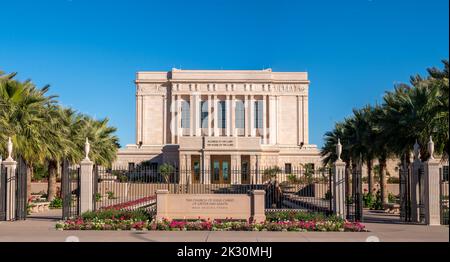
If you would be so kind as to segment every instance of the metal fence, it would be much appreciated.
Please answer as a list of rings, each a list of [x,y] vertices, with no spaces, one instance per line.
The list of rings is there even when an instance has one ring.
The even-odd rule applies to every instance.
[[[19,156],[17,165],[15,171],[15,173],[8,177],[8,168],[2,164],[0,171],[0,222],[8,219],[18,220],[22,220],[26,219],[27,215],[27,206],[28,202],[27,195],[27,181],[26,164],[21,156],[20,158]],[[15,214],[11,213],[7,219],[7,207],[14,205]]]
[[[112,168],[94,167],[94,208],[99,209],[111,208],[120,209],[129,209],[154,207],[156,200],[156,191],[164,189],[173,194],[246,194],[253,190],[262,190],[266,191],[265,202],[267,212],[275,210],[297,210],[330,214],[332,208],[331,181],[331,173],[329,169],[314,170],[310,169],[294,169],[287,171],[279,169],[261,169],[244,171],[237,169],[228,170],[217,174],[217,170],[183,169],[174,168],[170,170],[162,170],[150,167],[141,167],[130,170],[126,168]],[[210,183],[201,183],[205,176]]]
[[[0,165],[0,221],[2,221],[6,220],[7,197],[7,192],[6,188],[7,184],[7,170],[5,166]]]
[[[441,224],[444,225],[449,225],[449,166],[447,165],[448,166],[443,166],[440,170],[440,204],[441,220]]]
[[[411,222],[412,218],[411,195],[411,171],[409,165],[408,166],[406,162],[404,162],[399,171],[399,189],[400,195],[399,193],[400,203],[400,220],[404,222]]]
[[[80,215],[80,168],[77,166],[71,166],[67,160],[64,160],[62,164],[61,189],[61,193],[63,202],[62,211],[62,215],[63,219],[78,216]]]
[[[352,169],[351,176],[347,175],[346,178],[346,184],[351,186],[348,189],[346,203],[346,219],[353,221],[358,221],[358,222],[363,220],[363,204],[362,181],[362,177],[361,166],[358,166]]]

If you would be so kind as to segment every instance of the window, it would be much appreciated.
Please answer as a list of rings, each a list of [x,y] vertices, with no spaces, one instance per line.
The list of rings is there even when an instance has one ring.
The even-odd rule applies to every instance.
[[[224,101],[219,101],[218,104],[218,127],[223,129],[226,128],[226,102]]]
[[[194,180],[196,181],[200,181],[200,163],[199,161],[195,161],[193,166],[194,172]]]
[[[236,103],[235,118],[235,122],[236,128],[245,128],[245,106],[243,101],[241,100],[237,100]]]
[[[182,100],[181,103],[181,128],[190,128],[190,102],[188,101]]]
[[[135,163],[133,162],[129,162],[128,165],[128,169],[129,171],[133,171],[135,167]]]
[[[287,174],[291,174],[292,172],[292,164],[290,163],[285,163],[285,173]]]
[[[263,100],[258,100],[254,102],[254,127],[257,128],[263,128]]]
[[[203,128],[208,128],[208,101],[201,101],[201,112],[200,110],[201,126]]]

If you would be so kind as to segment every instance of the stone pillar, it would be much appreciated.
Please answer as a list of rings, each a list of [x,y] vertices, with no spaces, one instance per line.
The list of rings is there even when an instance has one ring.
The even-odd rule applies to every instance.
[[[308,113],[308,96],[303,96],[303,111],[302,109],[303,116],[302,114],[303,120],[303,131],[302,129],[303,135],[303,140],[304,144],[309,144],[309,132]]]
[[[177,122],[177,129],[176,127],[177,133],[177,143],[180,143],[180,137],[183,136],[183,130],[181,125],[181,121],[182,115],[181,117],[182,109],[182,100],[180,95],[177,95],[176,105],[177,110],[176,114]]]
[[[263,126],[263,138],[262,142],[263,144],[267,144],[267,107],[268,103],[267,101],[267,97],[265,94],[263,97],[263,120],[262,118]]]
[[[254,104],[254,99],[253,95],[250,95],[249,108],[249,115],[250,113],[249,119],[250,123],[249,124],[250,130],[250,135],[251,137],[255,137],[256,133],[255,135],[254,115],[254,109],[255,111]]]
[[[240,184],[242,183],[241,176],[241,171],[242,173],[241,166],[241,157],[240,155],[236,155],[236,169],[235,167],[236,171],[235,173],[236,177],[236,184]]]
[[[189,105],[190,111],[190,130],[189,134],[191,138],[195,133],[195,125],[196,127],[195,118],[195,108],[194,95],[190,95]]]
[[[231,108],[230,106],[231,111],[231,115],[230,120],[231,124],[230,125],[231,130],[231,134],[234,138],[235,137],[237,136],[236,119],[236,97],[237,96],[233,95],[231,97]]]
[[[424,163],[424,183],[425,181],[424,190],[424,202],[423,200],[425,211],[425,223],[428,225],[440,225],[440,175],[439,171],[440,165],[439,161],[432,158]]]
[[[163,135],[163,139],[162,143],[163,145],[167,143],[167,137],[166,139],[167,131],[167,96],[165,95],[163,95]]]
[[[332,185],[333,203],[333,212],[337,217],[345,218],[345,163],[341,160],[337,160],[333,166],[333,181]]]
[[[214,95],[214,99],[213,104],[214,108],[213,113],[214,133],[214,135],[215,137],[219,136],[218,118],[218,100],[217,95]]]
[[[195,118],[196,119],[195,124],[195,135],[199,137],[200,137],[202,132],[201,129],[201,120],[200,116],[202,108],[201,107],[201,98],[199,94],[196,94],[195,96],[195,100],[196,110],[194,110]]]
[[[275,109],[276,103],[276,97],[274,96],[269,96],[269,144],[274,145],[276,144],[276,107]]]
[[[212,134],[211,125],[212,121],[211,123],[212,114],[211,110],[212,102],[211,95],[208,95],[208,136],[211,136]]]
[[[87,211],[92,211],[93,209],[93,196],[94,198],[93,192],[93,162],[91,161],[87,158],[86,158],[81,162],[80,167],[80,207],[81,213],[83,213]]]
[[[231,134],[231,116],[232,118],[231,111],[231,104],[230,95],[227,95],[226,98],[226,131],[226,135],[228,138]]]
[[[252,211],[252,218],[255,223],[258,223],[265,222],[266,217],[265,216],[265,191],[263,190],[253,190],[252,193],[252,205],[251,203]]]
[[[161,221],[165,218],[167,217],[167,211],[168,199],[169,191],[167,190],[157,190],[156,192],[157,202],[156,200],[157,210],[156,219],[159,221]]]
[[[191,156],[192,155],[188,154],[186,156],[186,168],[184,172],[186,174],[184,174],[186,178],[186,183],[188,184],[192,184],[192,169],[193,167],[191,165],[192,161],[191,160]]]
[[[171,144],[176,144],[175,140],[176,128],[176,124],[177,124],[175,116],[176,108],[176,102],[175,95],[172,95],[171,98],[171,118],[171,126],[170,124],[171,132]]]
[[[180,154],[179,159],[179,184],[186,184],[186,177],[187,163],[187,159],[185,154]]]
[[[142,129],[143,121],[142,116],[143,106],[142,95],[139,95],[139,93],[137,94],[136,105],[136,144],[139,144],[140,141],[142,141]]]
[[[202,173],[203,180],[203,184],[210,184],[211,182],[211,172],[210,159],[210,155],[206,154],[204,155],[203,164],[203,175]]]
[[[9,221],[15,220],[16,216],[16,174],[17,162],[15,161],[10,157],[6,158],[2,163],[6,169],[6,220]]]
[[[297,144],[300,145],[304,138],[303,135],[303,131],[304,127],[303,122],[303,110],[302,97],[297,95]]]
[[[244,122],[244,136],[247,137],[250,135],[249,129],[250,131],[249,116],[249,111],[250,106],[249,105],[248,97],[246,94],[244,97],[244,108],[245,112],[244,113],[245,117]]]

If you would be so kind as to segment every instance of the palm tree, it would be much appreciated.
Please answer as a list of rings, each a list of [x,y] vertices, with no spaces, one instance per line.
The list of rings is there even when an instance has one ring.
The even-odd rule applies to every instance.
[[[27,167],[27,185],[28,197],[31,193],[31,179],[33,172],[33,164],[44,162],[45,142],[45,134],[40,130],[48,125],[45,115],[45,108],[55,103],[54,96],[45,96],[49,89],[48,85],[38,90],[31,81],[20,82],[8,77],[1,79],[0,84],[0,134],[3,147],[7,137],[11,137],[15,146],[15,155],[23,157]]]

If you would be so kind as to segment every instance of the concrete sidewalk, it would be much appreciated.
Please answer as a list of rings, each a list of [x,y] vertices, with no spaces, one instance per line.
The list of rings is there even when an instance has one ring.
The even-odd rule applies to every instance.
[[[138,242],[142,241],[149,242],[262,242],[366,242],[367,238],[372,236],[369,241],[378,240],[384,242],[449,242],[449,230],[448,226],[434,226],[432,227],[420,225],[393,224],[373,223],[364,223],[370,232],[357,233],[347,232],[226,232],[218,232],[180,231],[182,232],[164,231],[57,231],[54,227],[59,215],[58,210],[52,210],[44,214],[33,216],[24,221],[10,222],[0,222],[0,241],[7,242],[20,242],[24,241],[33,242],[65,242],[67,237],[74,236],[81,242]]]

